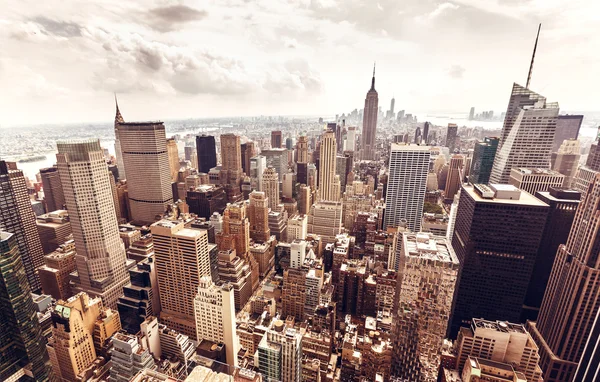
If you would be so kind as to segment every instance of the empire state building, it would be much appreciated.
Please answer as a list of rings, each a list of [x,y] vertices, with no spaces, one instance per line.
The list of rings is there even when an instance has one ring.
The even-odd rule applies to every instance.
[[[378,113],[378,94],[375,88],[375,67],[374,67],[371,87],[366,96],[363,114],[363,125],[361,145],[362,154],[361,157],[362,160],[375,160],[376,129]]]

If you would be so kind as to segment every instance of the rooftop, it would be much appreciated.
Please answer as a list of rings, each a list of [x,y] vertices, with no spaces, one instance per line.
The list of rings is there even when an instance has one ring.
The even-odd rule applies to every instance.
[[[510,171],[521,173],[519,174],[528,175],[544,175],[561,176],[565,176],[563,175],[557,171],[551,169],[537,168],[514,168]]]
[[[419,233],[403,233],[403,246],[408,256],[414,256],[426,259],[435,260],[445,262],[450,262],[458,264],[458,260],[451,246],[447,241],[445,237],[438,236],[428,233],[421,232]]]
[[[505,321],[491,321],[483,319],[473,319],[472,324],[472,329],[489,329],[501,332],[508,333],[519,333],[526,334],[528,333],[523,324],[518,324],[512,323]]]
[[[547,204],[534,197],[534,196],[524,191],[518,189],[511,185],[496,184],[492,185],[497,191],[506,192],[513,192],[516,190],[521,191],[518,199],[497,198],[495,190],[491,187],[486,185],[478,184],[474,186],[468,185],[463,185],[463,190],[472,198],[477,202],[484,203],[504,204],[511,205],[523,205],[530,206],[547,207]],[[475,186],[486,191],[485,197],[476,191]],[[486,193],[490,193],[488,198]]]

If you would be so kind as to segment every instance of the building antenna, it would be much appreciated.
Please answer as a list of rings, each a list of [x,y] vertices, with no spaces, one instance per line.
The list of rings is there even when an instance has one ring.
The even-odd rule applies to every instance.
[[[533,67],[535,55],[536,53],[539,36],[541,28],[541,22],[539,25],[537,34],[535,42],[531,61],[526,84],[526,89],[529,89],[529,87],[531,79]]]

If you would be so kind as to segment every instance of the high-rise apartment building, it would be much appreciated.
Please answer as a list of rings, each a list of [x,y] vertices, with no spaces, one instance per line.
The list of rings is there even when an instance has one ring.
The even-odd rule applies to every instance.
[[[68,240],[68,238],[72,233],[71,227],[67,210],[58,210],[37,216],[36,224],[42,246],[45,254],[51,253]]]
[[[176,140],[174,138],[170,138],[166,140],[167,154],[169,162],[169,166],[171,177],[171,182],[177,182],[180,168],[179,156],[177,144]]]
[[[304,312],[306,301],[306,277],[307,273],[304,269],[291,267],[284,271],[282,293],[282,308],[281,306],[282,317],[286,318],[290,316],[294,317],[296,321],[301,322],[304,320]]]
[[[236,310],[241,310],[246,304],[252,295],[253,290],[252,281],[252,273],[250,265],[240,257],[236,255],[235,249],[219,250],[218,258],[219,280],[232,285],[234,289],[234,302]]]
[[[120,330],[120,324],[118,314],[113,310],[104,308],[100,298],[92,298],[83,292],[65,300],[59,300],[51,314],[52,326],[52,337],[47,346],[54,372],[64,381],[76,381],[79,375],[93,363],[101,348],[102,340],[107,341],[112,335]]]
[[[580,202],[581,193],[577,191],[573,190],[554,188],[550,188],[549,191],[538,192],[534,195],[540,200],[549,205],[549,213],[545,225],[544,230],[524,304],[521,322],[525,322],[527,319],[535,321],[539,312],[555,258],[559,246],[567,242],[568,236],[571,229],[577,208]]]
[[[539,191],[547,191],[551,188],[562,188],[565,178],[565,176],[556,171],[545,168],[544,169],[538,168],[513,168],[510,173],[509,184],[514,186],[533,195],[534,194]]]
[[[554,138],[552,151],[555,152],[558,150],[565,140],[577,140],[581,126],[584,116],[582,115],[559,115],[557,119],[556,128],[556,133]]]
[[[94,297],[101,297],[103,305],[116,310],[116,303],[124,285],[130,281],[126,268],[127,260],[124,246],[119,234],[119,230],[109,178],[110,174],[106,169],[106,164],[99,140],[93,139],[80,141],[58,142],[57,160],[77,253],[75,259],[77,272],[72,281],[72,290],[76,293],[83,291]]]
[[[468,359],[477,358],[504,364],[504,368],[511,366],[526,377],[526,381],[542,382],[542,371],[539,366],[540,355],[538,347],[524,325],[511,323],[506,321],[489,321],[484,319],[472,318],[470,327],[461,327],[455,346],[457,369],[460,371],[469,366]]]
[[[208,340],[217,343],[224,343],[227,362],[230,366],[235,367],[238,365],[237,356],[240,346],[236,331],[236,324],[234,298],[233,285],[226,283],[218,286],[214,284],[209,276],[203,276],[200,280],[197,293],[194,299],[194,303],[196,330],[198,340]]]
[[[463,168],[465,160],[464,155],[456,154],[451,157],[448,170],[448,174],[444,191],[445,199],[451,202],[460,188],[462,181]]]
[[[458,133],[458,127],[457,125],[453,123],[449,123],[447,128],[446,139],[446,148],[447,146],[451,155],[455,152],[456,148]]]
[[[549,209],[548,205],[527,193],[508,185],[463,185],[460,194],[452,244],[461,265],[461,277],[457,292],[450,333],[452,337],[456,336],[461,325],[467,325],[473,317],[483,317],[493,320],[507,320],[511,322],[518,322],[538,251]]]
[[[485,137],[483,142],[479,142],[475,144],[471,165],[469,180],[470,184],[487,184],[489,180],[499,142],[498,137]]]
[[[214,136],[200,135],[196,137],[196,147],[198,163],[198,171],[202,173],[209,173],[210,169],[216,167],[217,165],[216,145]]]
[[[40,169],[40,174],[44,195],[44,201],[46,212],[49,212],[63,209],[65,204],[64,194],[63,192],[57,167],[52,167]]]
[[[41,282],[42,289],[45,294],[50,295],[56,300],[67,299],[73,295],[70,285],[70,279],[69,275],[75,270],[75,260],[76,254],[74,241],[71,240],[57,248],[57,250],[43,257],[46,264],[38,269],[39,275]]]
[[[366,160],[375,160],[376,156],[376,133],[378,114],[378,94],[375,88],[375,67],[374,67],[371,87],[367,93],[365,100],[365,104],[363,114],[363,118],[361,146],[361,159]]]
[[[544,97],[515,83],[513,87],[503,127],[501,140],[495,158],[490,179],[491,183],[508,183],[510,176],[511,169],[524,167],[529,168],[549,168],[551,155],[556,129],[556,125],[559,109],[558,103],[548,103]]]
[[[321,236],[324,243],[331,243],[335,241],[335,237],[342,232],[342,202],[322,201],[310,206],[310,212],[308,218],[308,233]]]
[[[600,307],[600,297],[597,293],[600,287],[600,175],[596,175],[585,197],[579,204],[567,243],[559,247],[539,314],[537,323],[528,322],[531,333],[540,348],[541,361],[540,365],[544,373],[544,382],[571,381],[584,352],[584,348],[592,330],[593,324]]]
[[[384,219],[384,229],[398,226],[403,219],[407,220],[408,227],[414,232],[420,232],[426,188],[426,183],[430,160],[430,147],[426,146],[392,144],[389,165],[389,175],[386,194],[386,213]]]
[[[272,210],[276,210],[278,205],[280,201],[279,193],[280,189],[279,184],[279,177],[277,173],[273,167],[269,167],[264,170],[262,177],[262,184],[263,190],[268,201],[269,208]]]
[[[282,136],[282,132],[278,130],[276,131],[272,131],[271,134],[271,148],[282,148],[282,143],[283,141]]]
[[[296,329],[286,327],[283,321],[277,320],[272,324],[272,328],[267,331],[260,342],[258,348],[258,366],[265,382],[297,382],[302,380],[301,374],[302,366],[302,348],[301,346],[302,336]]]
[[[17,242],[17,235],[0,230],[0,320],[1,324],[0,337],[0,379],[5,381],[29,380],[42,382],[55,380],[50,366],[44,340],[37,316],[37,308],[32,299],[31,292]]]
[[[150,227],[154,242],[155,260],[158,284],[161,297],[161,303],[162,311],[160,317],[160,321],[169,327],[192,338],[196,338],[196,331],[194,321],[194,302],[201,276],[211,276],[211,269],[207,230],[186,228],[183,221],[174,221],[165,219],[155,223]]]
[[[436,377],[440,361],[440,345],[445,337],[451,312],[454,293],[459,271],[459,262],[449,242],[444,238],[425,233],[402,233],[402,252],[400,260],[393,324],[394,352],[392,359],[392,374],[409,381],[433,381]]]
[[[145,369],[152,369],[155,365],[154,359],[147,348],[144,348],[137,336],[130,334],[116,333],[112,339],[112,348],[110,352],[111,357],[110,380],[118,382],[129,382],[139,372]]]
[[[28,193],[27,186],[23,172],[15,168],[9,168],[9,164],[4,161],[0,161],[0,230],[14,234],[25,269],[30,287],[32,292],[38,292],[41,287],[37,269],[43,265],[43,248],[36,225],[36,217]]]
[[[575,139],[564,140],[557,152],[553,152],[551,156],[551,166],[553,170],[559,172],[565,176],[563,187],[567,188],[571,187],[578,170],[581,153],[579,141]]]
[[[331,131],[327,131],[322,135],[320,145],[320,154],[319,158],[320,162],[318,176],[319,176],[318,199],[320,201],[338,201],[340,196],[339,193],[339,189],[337,196],[334,187],[336,172],[336,147],[335,134]]]
[[[125,170],[127,174],[127,180],[129,204],[131,215],[131,220],[144,224],[150,224],[163,214],[167,205],[173,202],[172,180],[166,141],[165,128],[163,122],[119,122],[117,129]]]
[[[270,231],[268,223],[268,216],[269,210],[268,199],[264,192],[253,191],[249,197],[248,213],[250,225],[250,238],[257,242],[263,243],[268,241],[270,237]]]

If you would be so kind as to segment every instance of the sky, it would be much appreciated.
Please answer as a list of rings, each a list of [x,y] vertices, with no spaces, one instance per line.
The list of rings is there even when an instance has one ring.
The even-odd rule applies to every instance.
[[[145,120],[231,116],[284,115],[334,115],[362,107],[376,61],[376,83],[381,107],[387,111],[391,97],[396,96],[396,110],[405,109],[409,112],[467,112],[472,105],[478,110],[504,111],[513,82],[525,84],[538,23],[543,23],[530,87],[570,111],[600,110],[600,1],[594,0],[227,0],[179,1],[162,0],[85,0],[4,0],[0,17],[0,125],[104,121],[114,119],[114,92],[125,120]]]

